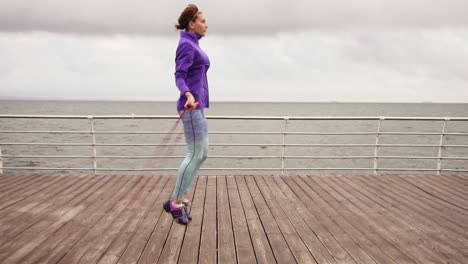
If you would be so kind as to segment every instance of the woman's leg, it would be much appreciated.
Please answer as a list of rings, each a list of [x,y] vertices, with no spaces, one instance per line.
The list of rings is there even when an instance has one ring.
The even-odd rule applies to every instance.
[[[176,184],[172,196],[173,199],[179,202],[188,194],[199,169],[202,163],[206,160],[208,148],[208,135],[207,122],[203,112],[203,110],[193,110],[186,113],[182,119],[184,127],[184,132],[187,145],[187,153],[186,157],[182,162],[178,171]]]

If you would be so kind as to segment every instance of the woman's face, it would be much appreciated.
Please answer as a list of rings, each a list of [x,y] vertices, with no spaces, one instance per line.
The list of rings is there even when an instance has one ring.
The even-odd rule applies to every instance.
[[[208,26],[206,22],[206,20],[203,14],[204,13],[200,13],[194,22],[190,22],[189,26],[190,28],[190,32],[193,32],[201,36],[205,36]]]

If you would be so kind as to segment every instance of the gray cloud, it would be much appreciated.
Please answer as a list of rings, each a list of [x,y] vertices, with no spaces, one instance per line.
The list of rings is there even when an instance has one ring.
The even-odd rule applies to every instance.
[[[253,1],[248,0],[230,1],[206,0],[202,1],[194,1],[206,15],[212,33],[223,34],[266,34],[274,32],[283,32],[308,30],[312,29],[319,30],[358,28],[392,29],[399,28],[427,28],[466,27],[468,23],[466,13],[468,2],[464,0],[414,0],[410,1],[398,0],[388,1],[366,0],[344,1],[335,0],[325,1],[310,0],[278,1],[259,0]],[[44,31],[91,34],[170,34],[174,32],[173,26],[179,14],[188,2],[172,1],[159,1],[141,0],[137,1],[115,0],[84,0],[80,1],[64,0],[2,0],[0,4],[0,30],[9,32],[28,31]]]
[[[209,54],[212,65],[208,73],[210,85],[210,96],[213,101],[272,101],[419,102],[423,101],[444,102],[468,102],[468,81],[462,74],[467,71],[468,51],[468,31],[434,31],[354,32],[350,31],[345,34],[337,34],[333,32],[304,32],[272,34],[268,36],[230,36],[222,35],[210,36],[200,42],[201,46]],[[89,36],[36,32],[32,33],[0,33],[0,57],[7,59],[0,61],[0,98],[52,98],[104,100],[176,100],[178,91],[174,83],[174,56],[178,38],[177,33],[170,37],[156,36]]]

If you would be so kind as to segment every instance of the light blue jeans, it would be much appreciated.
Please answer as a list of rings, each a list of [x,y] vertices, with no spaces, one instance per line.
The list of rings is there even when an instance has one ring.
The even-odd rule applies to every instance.
[[[194,109],[196,110],[187,111],[182,118],[185,138],[187,145],[187,153],[185,158],[182,162],[178,171],[176,184],[172,196],[175,199],[182,200],[184,194],[189,193],[190,189],[200,167],[207,157],[208,149],[208,132],[207,121],[203,111],[203,109]]]

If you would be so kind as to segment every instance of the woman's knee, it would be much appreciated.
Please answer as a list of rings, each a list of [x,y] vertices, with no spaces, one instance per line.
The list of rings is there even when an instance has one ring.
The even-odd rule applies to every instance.
[[[198,163],[203,163],[207,158],[207,153],[204,151],[199,152],[197,155],[196,155],[193,157],[196,161]]]

